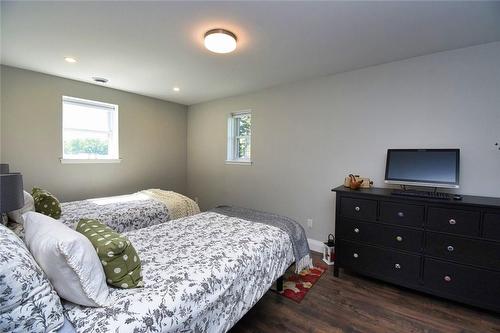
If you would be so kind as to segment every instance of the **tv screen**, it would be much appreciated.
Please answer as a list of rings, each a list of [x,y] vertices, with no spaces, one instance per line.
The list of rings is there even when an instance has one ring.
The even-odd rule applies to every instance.
[[[455,188],[459,188],[459,149],[389,149],[387,153],[386,171],[385,178],[386,183],[406,185],[412,185]]]

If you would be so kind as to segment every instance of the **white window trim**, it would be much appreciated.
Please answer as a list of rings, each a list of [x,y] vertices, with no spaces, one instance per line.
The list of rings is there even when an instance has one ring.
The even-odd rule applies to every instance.
[[[101,108],[108,108],[116,111],[116,119],[114,119],[113,129],[113,133],[116,133],[116,139],[115,146],[119,157],[119,106],[115,104],[80,98],[68,96],[63,95],[61,100],[62,122],[64,124],[64,112],[63,110],[65,101],[70,102],[74,102],[80,104],[86,104],[92,106],[97,106]],[[122,159],[120,157],[116,158],[102,157],[104,158],[90,158],[86,159],[76,158],[64,158],[64,129],[65,131],[64,125],[62,127],[62,153],[63,157],[60,158],[61,164],[98,164],[121,163]],[[81,131],[87,131],[91,132],[93,130],[78,129],[74,129]]]
[[[253,165],[253,161],[249,160],[239,159],[241,160],[227,160],[226,159],[225,164],[234,165]]]
[[[244,137],[248,138],[251,144],[252,139],[251,138],[252,135],[248,136],[236,136],[235,134],[236,132],[234,119],[248,114],[252,115],[252,111],[250,108],[246,110],[242,110],[237,112],[230,113],[228,116],[227,141],[227,159],[225,160],[225,164],[236,165],[252,165],[253,163],[251,159],[238,159],[234,158],[237,148],[236,146],[237,142],[236,137]]]
[[[106,164],[117,163],[121,163],[122,159],[72,159],[68,159],[60,158],[61,165],[62,164]]]

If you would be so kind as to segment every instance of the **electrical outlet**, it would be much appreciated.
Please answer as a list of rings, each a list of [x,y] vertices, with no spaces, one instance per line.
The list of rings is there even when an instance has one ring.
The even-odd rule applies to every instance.
[[[307,224],[308,228],[312,229],[313,227],[313,220],[309,218],[308,220],[307,218]]]

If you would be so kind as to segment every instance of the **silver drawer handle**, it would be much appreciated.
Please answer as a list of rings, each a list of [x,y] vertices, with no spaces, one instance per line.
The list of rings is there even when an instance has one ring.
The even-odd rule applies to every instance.
[[[356,212],[358,212],[362,209],[358,206],[357,206],[354,208]]]
[[[396,214],[400,217],[404,217],[405,216],[404,212],[399,212]]]
[[[354,258],[358,258],[359,257],[358,253],[354,253],[353,256]]]
[[[400,269],[401,267],[401,265],[397,263],[393,266],[397,269]]]
[[[354,232],[357,233],[361,232],[360,231],[359,228],[354,228]]]
[[[450,245],[448,247],[447,245],[447,249],[449,252],[453,252],[454,251],[454,247]]]
[[[450,225],[455,225],[456,224],[456,220],[454,219],[450,219],[449,222]]]
[[[452,278],[450,276],[446,275],[445,277],[444,275],[444,281],[447,282],[451,282]]]
[[[397,236],[396,239],[398,242],[402,242],[403,241],[403,237],[401,236]]]

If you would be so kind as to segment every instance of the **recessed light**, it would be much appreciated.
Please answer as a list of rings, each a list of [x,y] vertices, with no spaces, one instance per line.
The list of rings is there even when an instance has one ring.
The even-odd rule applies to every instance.
[[[235,50],[236,46],[237,38],[235,34],[227,30],[223,29],[212,29],[205,33],[204,40],[204,44],[207,49],[213,52],[218,53],[229,53]]]
[[[69,63],[76,63],[77,61],[75,58],[71,57],[65,57],[64,60]]]
[[[173,87],[173,91],[175,92],[179,92],[180,90],[180,88],[178,87]]]
[[[92,79],[96,82],[105,84],[106,83],[108,82],[108,79],[100,77],[93,77]]]

